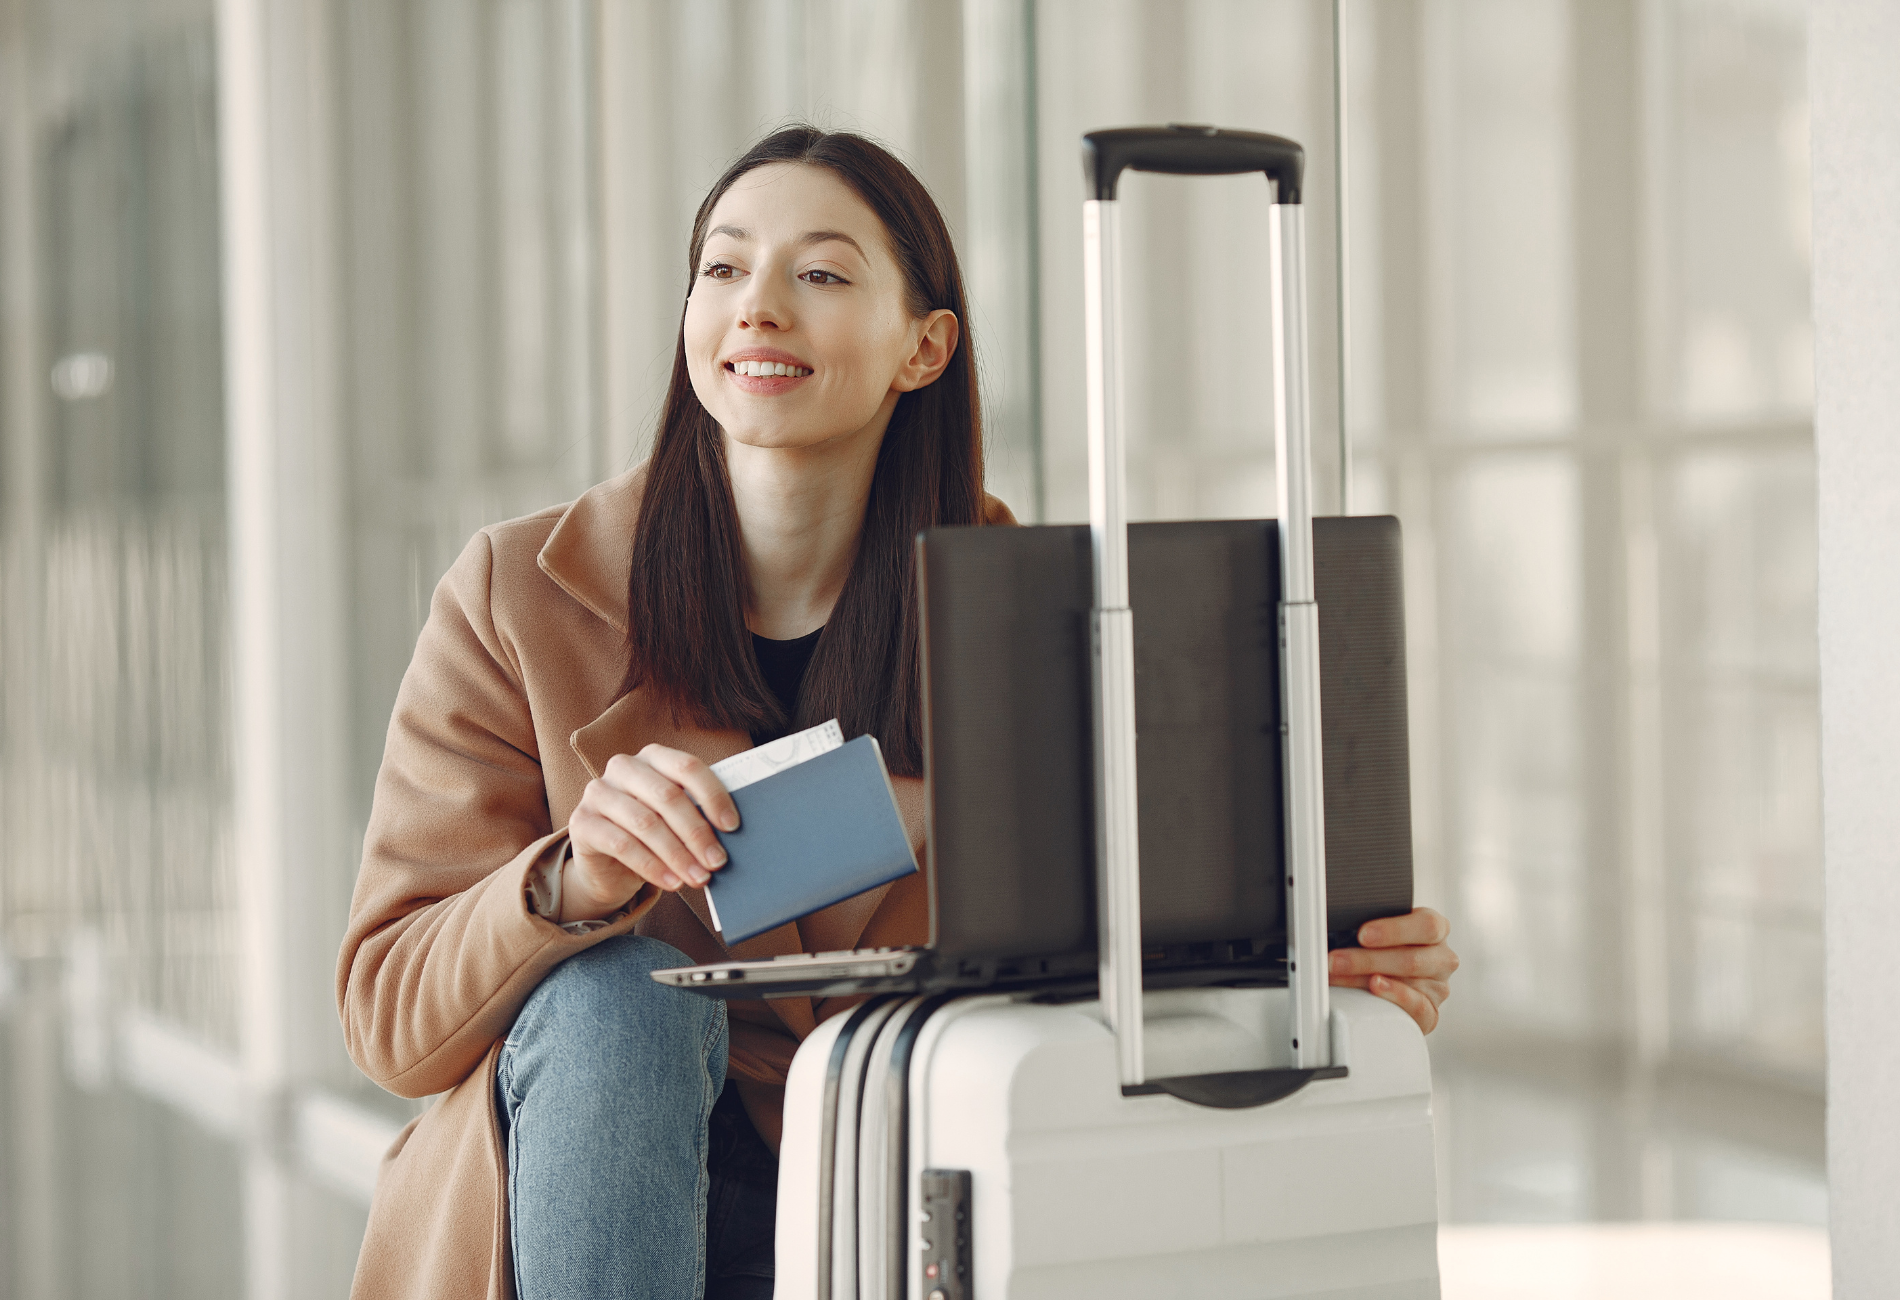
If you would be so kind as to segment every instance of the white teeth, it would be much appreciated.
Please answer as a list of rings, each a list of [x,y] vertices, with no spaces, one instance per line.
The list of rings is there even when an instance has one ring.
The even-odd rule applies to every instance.
[[[812,373],[809,369],[789,364],[747,360],[732,363],[735,373],[751,377],[803,377]]]

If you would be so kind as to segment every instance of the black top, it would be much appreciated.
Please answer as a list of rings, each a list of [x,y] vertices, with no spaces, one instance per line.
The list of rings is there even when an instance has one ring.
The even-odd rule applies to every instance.
[[[822,628],[794,640],[772,640],[753,633],[752,640],[755,656],[766,683],[781,704],[788,720],[795,717],[799,689],[822,632]],[[762,744],[789,733],[786,729],[769,734],[760,733],[753,736],[754,744]]]

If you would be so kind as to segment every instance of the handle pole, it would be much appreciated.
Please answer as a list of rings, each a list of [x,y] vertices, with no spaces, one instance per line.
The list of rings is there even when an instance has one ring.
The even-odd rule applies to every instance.
[[[1282,590],[1280,609],[1282,731],[1286,797],[1286,917],[1291,1049],[1294,1068],[1320,1068],[1331,1064],[1329,1006],[1318,607],[1314,586],[1304,258],[1304,211],[1301,205],[1277,202],[1270,209],[1271,285],[1276,399],[1274,407]]]
[[[1109,1026],[1115,1034],[1119,1077],[1124,1087],[1144,1083],[1141,944],[1132,615],[1128,602],[1125,460],[1121,423],[1120,316],[1116,285],[1118,220],[1116,202],[1091,199],[1084,203],[1085,316],[1091,536],[1096,596],[1091,622],[1092,668],[1096,738],[1095,800],[1100,997]]]

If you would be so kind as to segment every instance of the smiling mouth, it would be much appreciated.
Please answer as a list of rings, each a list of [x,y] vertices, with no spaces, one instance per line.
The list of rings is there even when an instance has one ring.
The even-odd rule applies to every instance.
[[[814,373],[812,369],[791,364],[774,362],[741,360],[727,363],[725,368],[730,372],[742,376],[758,378],[781,377],[803,378]]]

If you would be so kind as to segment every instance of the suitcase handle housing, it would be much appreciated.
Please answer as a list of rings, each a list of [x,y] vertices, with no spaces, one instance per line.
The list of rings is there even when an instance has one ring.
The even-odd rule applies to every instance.
[[[1095,583],[1091,628],[1095,740],[1095,794],[1100,994],[1104,1015],[1116,1038],[1118,1071],[1124,1092],[1147,1091],[1143,1040],[1133,635],[1127,568],[1126,456],[1122,430],[1116,184],[1125,169],[1192,175],[1263,172],[1275,188],[1269,228],[1275,441],[1282,586],[1279,619],[1286,854],[1286,915],[1291,1073],[1302,1075],[1295,1087],[1332,1065],[1329,1017],[1318,622],[1313,572],[1310,434],[1308,425],[1303,211],[1299,198],[1304,150],[1294,141],[1261,133],[1177,125],[1096,131],[1082,137],[1090,197],[1084,200],[1085,335],[1091,534]],[[1237,1091],[1266,1100],[1260,1079]]]

